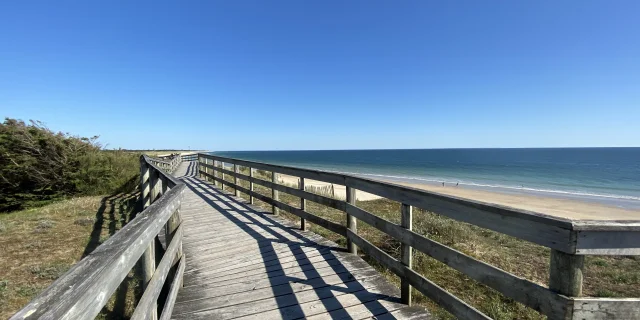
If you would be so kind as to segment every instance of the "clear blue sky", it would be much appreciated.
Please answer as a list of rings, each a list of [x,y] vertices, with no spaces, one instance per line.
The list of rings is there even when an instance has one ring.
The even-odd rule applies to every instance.
[[[486,147],[640,146],[640,1],[293,1],[3,1],[0,5],[0,106],[1,116],[45,121],[50,128],[87,136],[96,134],[111,148],[190,148],[216,150]]]

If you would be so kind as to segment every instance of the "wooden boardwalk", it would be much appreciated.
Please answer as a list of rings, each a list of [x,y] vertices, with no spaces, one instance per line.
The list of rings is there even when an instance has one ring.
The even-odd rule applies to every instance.
[[[172,318],[177,319],[353,319],[424,319],[430,317],[422,308],[410,307],[400,303],[400,290],[386,281],[379,273],[360,258],[347,252],[331,242],[309,231],[302,231],[289,222],[248,204],[243,200],[221,191],[216,187],[195,177],[197,171],[196,162],[183,162],[174,175],[184,181],[187,186],[181,208],[183,223],[183,250],[186,257],[186,268],[183,281],[184,286],[179,292]]]

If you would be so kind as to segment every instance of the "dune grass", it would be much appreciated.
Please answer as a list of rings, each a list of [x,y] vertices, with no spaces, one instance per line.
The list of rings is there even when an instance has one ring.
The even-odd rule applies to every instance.
[[[66,272],[70,267],[91,252],[133,218],[137,194],[131,193],[111,196],[89,196],[72,198],[41,207],[0,215],[0,251],[2,255],[0,262],[0,318],[6,319],[19,310],[51,283]],[[101,312],[99,318],[119,319],[121,314],[126,318],[131,314],[136,298],[140,293],[138,279],[131,273]]]
[[[548,276],[550,249],[535,244],[419,209],[414,208],[413,228],[416,232],[485,262],[544,286],[548,286]],[[542,319],[547,318],[538,312],[508,298],[498,292],[467,277],[463,274],[424,254],[414,250],[414,268],[413,269],[494,319]],[[583,295],[593,297],[640,297],[640,256],[588,256],[585,260]],[[359,220],[357,233],[395,258],[400,258],[400,242]],[[395,223],[400,223],[400,203],[386,199],[378,199],[369,201],[358,201],[357,206]],[[334,222],[346,225],[346,213],[307,200],[307,211]],[[420,293],[414,290],[413,296],[415,304],[426,307],[439,319],[452,319],[452,316]],[[315,225],[311,224],[311,230],[343,246],[347,245],[345,238]],[[361,253],[362,257],[387,277],[390,281],[399,286],[401,280],[371,258]],[[300,198],[280,192],[280,201],[299,208]],[[271,197],[271,190],[254,184],[255,192]],[[256,177],[270,181],[270,173],[257,170]],[[295,222],[300,222],[298,217],[280,210],[282,216]],[[268,210],[270,205],[256,199],[254,203]],[[248,188],[248,182],[238,179],[242,187]],[[226,175],[225,180],[233,183],[233,177]],[[248,169],[240,168],[241,173],[248,174]],[[241,197],[248,199],[247,195],[241,193]]]

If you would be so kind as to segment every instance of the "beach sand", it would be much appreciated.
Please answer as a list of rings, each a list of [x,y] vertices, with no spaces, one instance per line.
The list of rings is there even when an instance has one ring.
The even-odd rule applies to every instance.
[[[509,194],[461,187],[408,183],[393,181],[385,181],[395,184],[399,184],[415,188],[482,202],[496,204],[540,213],[573,220],[640,220],[640,211],[619,208],[593,202],[523,194]],[[366,201],[381,198],[378,196],[357,190],[356,195],[357,200]],[[343,200],[346,196],[346,186],[334,185],[335,195]],[[281,176],[280,180],[288,185],[298,185],[298,177]],[[330,185],[329,183],[305,179],[305,185],[319,187]]]

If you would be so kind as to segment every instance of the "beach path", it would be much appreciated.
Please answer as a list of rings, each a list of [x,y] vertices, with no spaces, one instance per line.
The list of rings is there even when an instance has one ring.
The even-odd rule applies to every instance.
[[[184,181],[187,187],[181,207],[184,231],[183,248],[186,259],[183,287],[180,291],[172,315],[172,319],[297,319],[301,318],[320,319],[429,319],[429,315],[424,309],[401,304],[399,288],[386,281],[384,277],[359,257],[347,252],[334,243],[308,231],[302,231],[286,220],[248,204],[243,200],[225,193],[213,185],[195,177],[196,162],[184,162],[174,175]]]

